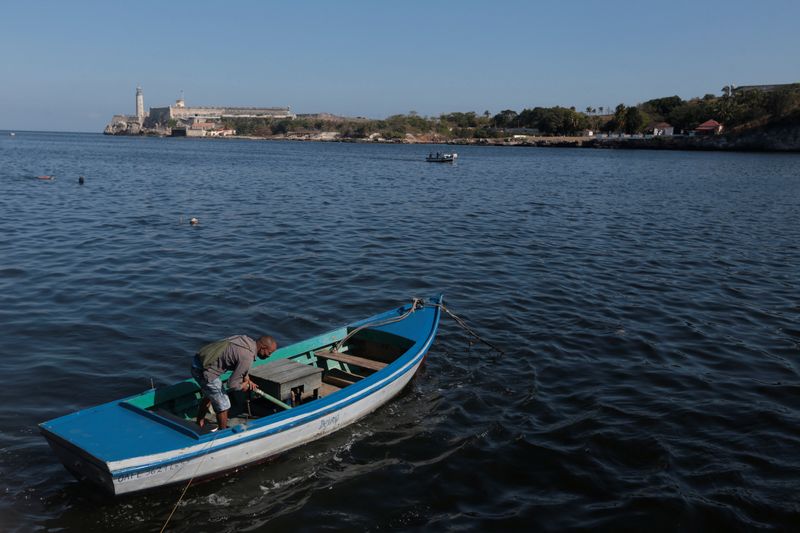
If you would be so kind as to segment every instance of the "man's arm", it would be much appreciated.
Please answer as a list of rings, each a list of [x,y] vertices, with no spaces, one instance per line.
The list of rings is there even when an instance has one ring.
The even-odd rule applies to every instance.
[[[228,381],[228,389],[239,390],[245,391],[250,389],[248,387],[249,378],[248,374],[251,364],[246,358],[240,358]]]
[[[238,342],[232,341],[229,347],[231,358],[237,362],[228,381],[228,388],[235,390],[250,390],[250,382],[248,374],[253,361],[256,355],[255,351],[256,347],[255,342],[243,336]]]

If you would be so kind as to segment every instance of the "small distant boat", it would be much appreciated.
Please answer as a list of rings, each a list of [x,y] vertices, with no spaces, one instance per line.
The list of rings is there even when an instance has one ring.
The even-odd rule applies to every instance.
[[[430,153],[426,158],[427,162],[452,163],[457,159],[457,153],[442,153],[439,152],[435,153]]]
[[[55,179],[55,176],[51,175],[41,175],[36,177],[38,178],[36,179],[43,180],[47,180],[51,181]]]
[[[9,136],[14,136],[16,135],[15,132],[11,132],[10,131]]]
[[[202,429],[195,422],[201,395],[197,382],[191,379],[82,410],[39,424],[41,432],[65,467],[79,479],[91,482],[117,495],[217,476],[267,459],[290,449],[325,436],[354,422],[374,411],[400,393],[417,371],[435,338],[441,314],[442,296],[438,295],[427,300],[415,299],[410,303],[279,349],[266,359],[254,361],[249,373],[258,386],[259,398],[250,398],[245,407],[242,401],[235,402],[229,413],[229,428],[216,431],[210,417]]]

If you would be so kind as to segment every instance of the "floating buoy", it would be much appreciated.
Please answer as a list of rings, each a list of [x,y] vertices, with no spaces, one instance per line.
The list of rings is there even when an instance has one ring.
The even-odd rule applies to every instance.
[[[83,185],[85,181],[83,176],[79,176],[78,183],[81,185]]]
[[[190,219],[189,222],[191,225],[197,225],[199,224],[199,220],[198,219],[193,217],[193,218]]]

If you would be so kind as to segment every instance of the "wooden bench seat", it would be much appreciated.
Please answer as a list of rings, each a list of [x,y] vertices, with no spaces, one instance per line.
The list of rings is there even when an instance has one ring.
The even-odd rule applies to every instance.
[[[388,365],[382,362],[338,352],[333,352],[326,350],[321,350],[314,353],[319,358],[324,358],[372,370],[379,371]]]
[[[323,384],[331,385],[337,388],[337,389],[341,389],[346,387],[354,383],[354,382],[346,380],[338,376],[327,375],[323,379]]]

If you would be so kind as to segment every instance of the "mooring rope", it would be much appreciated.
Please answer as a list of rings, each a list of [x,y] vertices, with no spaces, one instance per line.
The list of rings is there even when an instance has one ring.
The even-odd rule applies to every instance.
[[[203,455],[200,462],[195,470],[195,471],[184,488],[179,498],[175,504],[160,531],[160,533],[164,533],[167,526],[191,484],[202,466],[216,439],[219,434],[220,430],[217,430],[217,433],[210,442],[205,453]]]
[[[503,355],[505,354],[505,352],[479,335],[471,328],[467,325],[465,321],[450,310],[442,303],[429,302],[426,305],[437,307],[445,312],[454,319],[461,328],[478,340]]]
[[[467,325],[465,321],[453,312],[442,303],[426,302],[420,298],[413,298],[411,306],[408,311],[398,317],[372,323],[363,324],[348,334],[341,340],[331,347],[331,351],[339,351],[346,341],[362,330],[368,328],[381,326],[401,321],[409,316],[415,311],[423,306],[430,306],[439,308],[453,318],[459,326],[476,339],[485,344],[502,355],[505,355],[504,351],[482,337]]]

